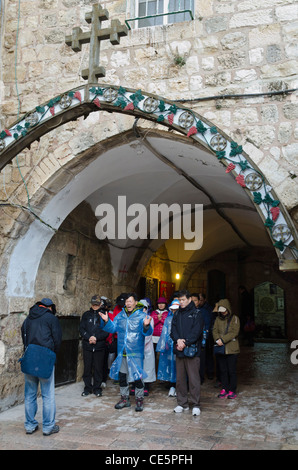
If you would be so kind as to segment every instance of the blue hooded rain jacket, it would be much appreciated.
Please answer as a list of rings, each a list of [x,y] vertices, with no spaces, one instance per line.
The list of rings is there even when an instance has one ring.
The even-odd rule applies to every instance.
[[[117,381],[119,377],[119,373],[123,357],[123,355],[126,355],[129,375],[129,381],[134,381],[146,378],[147,376],[143,369],[144,351],[144,346],[145,336],[149,336],[153,334],[153,329],[151,325],[147,328],[142,325],[146,316],[143,310],[137,307],[130,315],[125,307],[118,313],[113,322],[109,319],[103,329],[110,333],[117,333],[118,340],[117,341],[117,357],[113,363],[110,370],[110,377]]]
[[[173,351],[173,341],[170,336],[172,320],[173,320],[173,313],[170,309],[168,315],[163,326],[162,332],[155,351],[160,352],[157,379],[164,381],[168,381],[172,383],[176,383],[176,357]]]

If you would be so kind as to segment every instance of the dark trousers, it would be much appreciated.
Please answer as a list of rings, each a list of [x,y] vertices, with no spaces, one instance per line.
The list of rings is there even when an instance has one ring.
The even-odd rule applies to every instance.
[[[214,352],[213,354],[214,343],[213,338],[209,335],[207,339],[206,350],[206,369],[207,377],[209,378],[213,378],[214,374]]]
[[[120,372],[119,373],[119,383],[120,387],[128,387],[127,374]],[[135,387],[139,389],[143,389],[144,388],[144,384],[141,379],[134,382]]]
[[[200,368],[200,357],[195,357],[191,358],[185,357],[180,358],[176,356],[176,385],[177,403],[184,408],[188,406],[188,394],[187,379],[188,377],[189,393],[189,404],[195,407],[199,407],[200,401],[200,376],[199,372]]]
[[[201,383],[205,382],[204,381],[205,376],[206,362],[206,350],[205,348],[201,348],[200,359],[200,375]]]
[[[213,341],[209,335],[206,342],[206,346],[201,348],[200,361],[200,371],[201,383],[205,382],[204,381],[205,375],[206,373],[208,378],[213,378],[214,372],[214,367],[213,346],[214,342]]]
[[[106,382],[108,378],[109,370],[108,366],[109,350],[109,346],[107,343],[105,346],[105,350],[103,368],[103,378],[102,382]]]
[[[237,364],[238,354],[223,354],[225,355],[218,354],[217,356],[220,373],[220,377],[222,385],[222,388],[228,391],[236,392],[237,384]]]
[[[95,393],[101,390],[101,384],[103,380],[103,372],[105,353],[105,349],[101,349],[103,350],[93,351],[83,350],[84,369],[83,378],[85,386],[84,388],[84,392]],[[93,383],[91,382],[93,377]]]

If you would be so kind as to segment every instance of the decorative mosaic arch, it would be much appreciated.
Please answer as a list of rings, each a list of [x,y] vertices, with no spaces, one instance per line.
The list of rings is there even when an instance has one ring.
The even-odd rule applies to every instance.
[[[0,171],[21,151],[41,136],[67,122],[74,120],[83,115],[87,116],[92,112],[100,110],[127,114],[153,121],[173,129],[199,142],[214,153],[215,157],[225,165],[227,173],[231,173],[234,177],[236,182],[246,190],[262,219],[280,259],[285,258],[294,261],[296,257],[294,253],[297,240],[295,229],[289,216],[262,174],[245,154],[241,145],[231,140],[219,129],[193,111],[161,97],[138,90],[111,85],[89,84],[71,90],[50,100],[45,104],[38,106],[16,122],[11,127],[0,132]]]

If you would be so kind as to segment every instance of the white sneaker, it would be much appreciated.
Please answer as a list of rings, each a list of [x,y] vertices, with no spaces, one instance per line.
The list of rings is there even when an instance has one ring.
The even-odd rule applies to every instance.
[[[173,411],[176,413],[182,413],[184,411],[188,411],[189,409],[189,407],[187,407],[183,408],[182,406],[178,405]]]
[[[177,395],[176,396],[176,391],[175,387],[171,387],[168,394],[169,397],[176,397]]]
[[[194,407],[192,411],[192,415],[195,416],[201,415],[200,414],[200,408],[196,407]]]

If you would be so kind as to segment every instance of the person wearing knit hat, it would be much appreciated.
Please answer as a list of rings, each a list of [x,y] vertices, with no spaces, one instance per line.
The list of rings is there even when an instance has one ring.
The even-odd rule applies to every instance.
[[[157,301],[157,309],[152,312],[151,315],[154,321],[153,341],[156,345],[158,341],[161,334],[163,325],[166,318],[168,314],[167,305],[167,301],[164,297],[160,297]]]
[[[104,323],[99,314],[104,303],[104,299],[102,299],[100,295],[93,295],[90,302],[91,306],[90,309],[83,313],[79,326],[80,335],[82,339],[83,361],[84,368],[83,373],[84,389],[81,396],[85,397],[93,393],[94,393],[96,397],[102,397],[102,389],[106,344],[106,340],[108,336],[107,332],[103,331]]]
[[[155,355],[156,370],[158,370],[159,354],[156,350],[156,347],[160,337],[163,327],[166,318],[168,314],[167,303],[167,299],[163,297],[159,297],[157,301],[157,309],[156,309],[150,314],[154,321],[154,329],[152,338],[153,340]]]
[[[24,393],[25,415],[25,426],[26,434],[32,434],[38,430],[38,422],[36,418],[38,390],[40,386],[42,398],[42,425],[43,435],[48,436],[53,434],[59,432],[59,427],[56,423],[55,418],[56,413],[55,394],[55,366],[49,378],[44,378],[35,376],[28,373],[24,373],[25,383]],[[46,348],[57,354],[62,342],[62,330],[58,319],[55,315],[56,311],[56,307],[53,301],[49,298],[45,297],[30,308],[29,313],[22,325],[21,330],[22,338],[25,348],[32,344]]]
[[[224,354],[217,354],[219,368],[222,385],[222,389],[218,397],[222,399],[224,398],[233,399],[237,397],[236,393],[237,383],[237,359],[240,351],[238,338],[240,327],[240,322],[239,317],[233,314],[230,302],[228,299],[221,299],[218,303],[218,315],[215,321],[213,329],[213,336],[216,346],[224,346]]]

